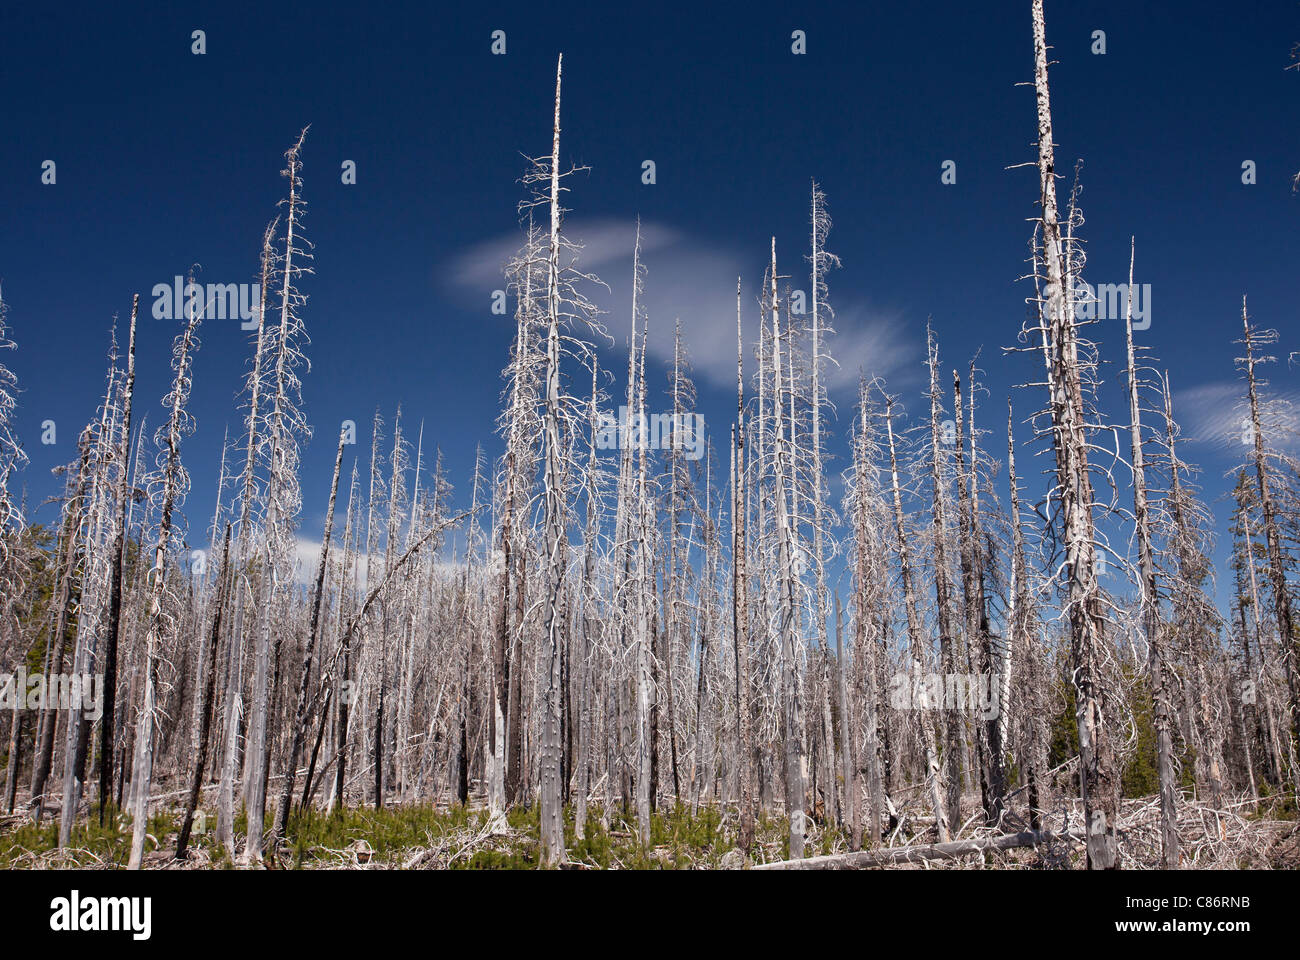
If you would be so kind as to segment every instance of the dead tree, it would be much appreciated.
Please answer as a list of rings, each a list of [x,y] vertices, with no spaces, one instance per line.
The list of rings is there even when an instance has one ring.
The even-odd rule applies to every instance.
[[[839,266],[839,258],[824,248],[832,224],[825,202],[825,196],[814,180],[811,186],[811,291],[812,295],[810,368],[810,450],[811,456],[813,547],[812,563],[815,580],[814,609],[814,632],[823,665],[826,665],[828,602],[826,566],[828,548],[827,535],[833,519],[828,513],[826,504],[823,429],[823,408],[827,405],[825,383],[821,367],[830,354],[824,352],[825,337],[833,331],[828,324],[835,316],[827,300],[828,291],[825,278],[828,271]],[[835,776],[830,781],[833,794],[838,797]],[[829,706],[826,698],[826,716],[824,723],[829,724]],[[829,685],[829,676],[823,671],[823,685]],[[834,768],[828,756],[828,769]]]
[[[92,674],[109,601],[109,578],[112,568],[109,551],[115,514],[111,506],[112,472],[117,454],[116,435],[120,405],[120,390],[116,340],[114,335],[110,358],[107,387],[97,423],[91,428],[88,490],[83,538],[83,561],[79,585],[78,612],[72,662],[72,676],[80,678]],[[65,732],[62,806],[59,829],[59,847],[67,846],[78,814],[84,786],[91,722],[79,703],[70,704]]]
[[[1054,148],[1048,74],[1048,63],[1042,0],[1034,0],[1032,7],[1038,132],[1042,251],[1046,277],[1043,325],[1044,349],[1047,358],[1051,426],[1057,460],[1057,510],[1066,557],[1064,563],[1073,681],[1075,686],[1080,757],[1080,783],[1087,824],[1087,858],[1090,869],[1118,868],[1117,830],[1119,781],[1105,716],[1105,696],[1100,680],[1100,660],[1104,640],[1100,592],[1097,580],[1093,484],[1089,469],[1083,379],[1079,357],[1080,343],[1066,285],[1071,271],[1062,244],[1056,193]]]
[[[1036,698],[1039,690],[1041,652],[1035,649],[1030,629],[1032,621],[1031,592],[1028,586],[1028,575],[1015,456],[1015,444],[1011,401],[1008,397],[1007,439],[1008,444],[1009,507],[1012,531],[1010,582],[1008,593],[1007,632],[1008,656],[1021,667],[1021,674],[1026,681],[1018,700],[1021,704],[1020,714],[1025,728],[1023,752],[1031,829],[1037,830],[1041,828],[1042,776],[1046,773],[1043,727]],[[1010,711],[1010,698],[1003,698],[1001,710]]]
[[[99,783],[99,821],[103,825],[108,798],[112,791],[114,734],[116,726],[114,707],[116,700],[118,648],[122,624],[122,596],[126,546],[126,528],[130,495],[129,452],[135,373],[135,341],[139,294],[133,297],[128,346],[126,375],[122,392],[122,411],[118,445],[118,472],[114,508],[116,513],[115,538],[111,552],[110,591],[107,616],[103,679],[104,705],[101,721]]]
[[[960,665],[967,661],[966,651],[960,643],[952,615],[952,593],[951,570],[947,556],[948,532],[945,457],[941,447],[942,414],[938,346],[931,328],[927,326],[927,350],[930,375],[929,462],[932,499],[932,543],[936,621],[939,634],[941,671],[949,676],[957,675]],[[961,825],[962,756],[965,744],[960,704],[949,704],[945,714],[947,718],[947,736],[943,752],[947,765],[947,808],[950,832],[955,833]]]
[[[980,516],[979,493],[979,452],[975,422],[975,363],[970,364],[969,409],[964,409],[960,376],[954,369],[955,458],[958,493],[959,533],[965,616],[967,662],[973,662],[977,650],[979,658],[979,673],[990,692],[997,688],[996,697],[989,697],[990,703],[977,730],[983,805],[987,824],[1000,824],[1004,810],[1006,787],[1004,760],[1004,731],[1009,697],[1002,681],[1010,675],[998,661],[1003,660],[995,650],[989,621],[986,582],[985,536]],[[965,466],[965,445],[969,442],[970,466],[968,475]],[[962,430],[965,418],[968,429]]]
[[[600,282],[575,268],[575,248],[562,233],[561,183],[567,175],[560,170],[560,122],[562,54],[557,61],[551,153],[535,163],[523,182],[538,186],[533,198],[523,206],[546,205],[550,223],[544,268],[546,277],[545,304],[546,343],[541,422],[543,458],[543,557],[542,640],[538,651],[539,669],[543,670],[539,767],[543,860],[550,865],[565,860],[562,815],[563,778],[562,733],[563,656],[568,617],[565,580],[569,549],[567,529],[571,439],[579,433],[586,404],[561,390],[561,356],[571,353],[590,366],[592,349],[573,328],[579,324],[603,336],[603,330],[595,320],[597,310],[577,287],[580,282]]]
[[[1265,347],[1277,341],[1277,331],[1256,329],[1249,321],[1244,296],[1242,306],[1243,344],[1247,350],[1245,356],[1237,359],[1238,368],[1245,374],[1247,382],[1253,465],[1256,480],[1262,532],[1266,547],[1267,567],[1272,593],[1274,617],[1289,696],[1290,736],[1293,749],[1300,749],[1300,676],[1297,671],[1297,653],[1300,648],[1300,639],[1294,628],[1291,592],[1287,577],[1287,561],[1283,554],[1279,522],[1274,497],[1274,483],[1265,444],[1264,426],[1261,415],[1260,384],[1255,367],[1274,358],[1256,354],[1258,347]]]
[[[736,702],[736,763],[738,767],[738,801],[740,809],[739,847],[746,854],[752,846],[754,837],[748,610],[749,583],[746,562],[747,514],[748,516],[746,449],[741,298],[741,280],[737,277],[737,419],[733,427],[732,480],[732,617]]]
[[[208,665],[204,690],[200,702],[200,720],[194,771],[185,811],[180,828],[175,855],[176,860],[185,860],[194,818],[200,798],[208,751],[216,680],[216,662],[231,577],[229,566],[229,554],[231,528],[227,523],[224,539],[220,566],[218,570],[217,590],[208,646]]]
[[[24,528],[23,510],[14,501],[10,486],[15,474],[25,466],[27,458],[13,430],[18,382],[15,375],[0,362],[0,598],[0,654],[9,649],[20,650],[22,646],[17,611],[18,599],[26,593],[24,562],[20,550]],[[14,806],[21,752],[23,716],[15,695],[11,721],[3,806],[11,814]],[[8,308],[0,293],[0,350],[16,350],[16,344],[9,337],[7,325]]]
[[[273,653],[281,643],[275,623],[277,610],[283,606],[290,585],[294,545],[293,530],[301,499],[298,477],[298,437],[311,435],[301,411],[301,384],[296,370],[306,361],[301,348],[306,335],[298,312],[305,300],[297,288],[300,277],[312,271],[301,263],[311,258],[310,247],[300,233],[305,203],[301,198],[301,152],[307,131],[306,127],[286,153],[286,167],[281,173],[289,180],[284,247],[279,263],[279,320],[274,332],[274,368],[270,371],[269,408],[262,437],[267,473],[264,529],[266,550],[262,581],[264,609],[254,647],[252,693],[244,767],[246,804],[249,826],[243,854],[244,863],[261,860],[270,752],[268,724],[275,690]]]
[[[784,394],[782,376],[782,337],[778,305],[776,252],[774,237],[771,242],[769,307],[772,321],[774,403],[774,492],[777,525],[778,603],[777,635],[782,665],[781,679],[786,798],[786,809],[790,827],[789,846],[791,858],[802,857],[805,834],[805,796],[803,742],[803,710],[798,685],[800,646],[796,639],[798,573],[795,566],[794,547],[795,532],[790,517],[790,500],[794,495],[793,459],[784,424]]]
[[[1139,393],[1139,375],[1133,338],[1132,305],[1133,263],[1131,254],[1126,314],[1127,388],[1129,403],[1135,527],[1139,553],[1141,609],[1147,652],[1157,744],[1157,758],[1161,819],[1162,861],[1166,868],[1173,869],[1179,866],[1175,780],[1174,776],[1167,671],[1147,491]]]
[[[1213,546],[1209,512],[1196,496],[1194,487],[1186,478],[1194,469],[1179,457],[1180,431],[1174,418],[1169,376],[1165,372],[1159,385],[1163,400],[1163,454],[1170,482],[1162,507],[1161,525],[1165,528],[1166,551],[1172,555],[1172,570],[1168,576],[1171,614],[1170,623],[1182,643],[1186,722],[1195,756],[1196,781],[1209,787],[1212,804],[1219,808],[1223,795],[1222,732],[1213,721],[1211,684],[1206,671],[1216,669],[1220,660],[1219,632],[1224,623],[1206,589],[1214,582],[1209,554]]]
[[[322,540],[320,559],[313,589],[308,638],[304,651],[291,736],[291,743],[285,768],[282,790],[270,842],[270,849],[274,851],[287,826],[296,776],[297,762],[303,746],[308,718],[308,700],[316,642],[320,625],[337,493],[346,434],[341,431],[334,466]]]
[[[927,655],[919,597],[916,592],[911,553],[904,517],[896,446],[893,428],[894,400],[886,396],[885,422],[888,440],[897,554],[906,615],[912,672],[918,680],[926,673]],[[926,763],[926,784],[940,842],[947,842],[951,835],[948,814],[945,808],[944,782],[935,745],[935,733],[924,713],[917,721]]]
[[[143,701],[137,713],[132,779],[132,835],[128,869],[141,868],[148,827],[149,792],[153,768],[156,729],[159,722],[157,705],[161,650],[165,633],[173,629],[174,620],[166,584],[168,556],[174,531],[174,512],[182,506],[189,487],[189,476],[180,459],[180,446],[183,437],[193,432],[194,424],[186,410],[192,383],[193,352],[198,349],[197,332],[201,314],[191,305],[185,330],[174,339],[172,368],[175,374],[170,391],[162,403],[168,410],[168,419],[154,438],[159,450],[156,473],[150,483],[159,511],[158,530],[148,582]]]
[[[216,841],[230,854],[234,854],[234,787],[238,762],[240,727],[242,719],[245,651],[244,610],[252,603],[250,578],[246,569],[253,550],[253,513],[256,496],[258,451],[263,412],[264,369],[267,362],[266,322],[268,297],[276,261],[272,242],[279,222],[278,218],[265,229],[261,250],[258,316],[252,369],[245,382],[249,395],[244,467],[239,482],[238,530],[232,564],[233,613],[228,652],[221,748],[221,768],[217,802]]]

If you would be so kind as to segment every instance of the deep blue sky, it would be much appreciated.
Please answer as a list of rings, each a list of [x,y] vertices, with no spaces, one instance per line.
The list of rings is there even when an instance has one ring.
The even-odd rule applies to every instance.
[[[625,343],[632,220],[647,223],[650,320],[661,337],[680,315],[695,354],[701,409],[725,448],[735,274],[745,274],[747,325],[757,322],[752,292],[773,234],[784,272],[805,276],[809,177],[820,180],[836,224],[828,246],[845,264],[829,281],[840,319],[838,399],[847,413],[857,369],[886,374],[917,413],[926,316],[932,315],[947,364],[961,366],[980,347],[991,393],[984,423],[1000,428],[1009,385],[1039,372],[1029,358],[1001,356],[1024,316],[1026,244],[1038,194],[1035,170],[1006,168],[1033,158],[1032,60],[1029,2],[935,2],[922,5],[582,5],[408,4],[73,6],[8,4],[0,22],[0,81],[5,145],[0,154],[0,274],[17,352],[4,358],[21,380],[18,426],[32,461],[25,477],[33,502],[56,489],[48,470],[73,458],[76,435],[102,393],[110,317],[197,261],[203,282],[253,281],[262,231],[283,191],[282,152],[308,122],[303,173],[316,275],[303,281],[312,366],[303,395],[318,437],[305,449],[303,536],[318,537],[338,421],[356,419],[365,451],[371,411],[403,405],[411,432],[423,418],[427,445],[441,445],[458,492],[466,500],[475,442],[489,442],[512,325],[490,313],[491,269],[515,227],[524,154],[548,153],[555,53],[565,52],[563,160],[592,166],[573,182],[571,232],[592,242],[593,269],[612,285],[610,332]],[[1261,323],[1282,330],[1282,352],[1300,347],[1295,320],[1298,199],[1289,182],[1300,166],[1300,71],[1285,71],[1300,25],[1298,3],[1053,2],[1047,8],[1059,169],[1082,157],[1090,281],[1125,280],[1130,234],[1137,235],[1137,281],[1153,284],[1152,328],[1140,336],[1173,374],[1185,428],[1203,438],[1183,454],[1202,463],[1211,500],[1240,448],[1226,442],[1241,294]],[[205,324],[191,409],[200,426],[183,451],[194,480],[194,535],[210,513],[222,430],[238,421],[234,400],[249,347],[236,321]],[[158,425],[174,325],[145,316],[140,327],[138,406]],[[1117,398],[1123,326],[1098,329],[1110,367],[1104,397]],[[1282,364],[1272,372],[1277,392],[1293,393],[1297,374]],[[60,442],[42,447],[39,424],[55,419]],[[507,55],[489,54],[492,30],[507,31]],[[357,161],[358,184],[340,184],[340,162]],[[794,28],[807,31],[808,54],[790,54]],[[191,55],[191,30],[206,30],[207,54]],[[1107,55],[1090,54],[1092,30],[1106,30]],[[57,161],[57,185],[41,185],[43,160]],[[657,162],[657,184],[641,184],[642,160]],[[1256,161],[1258,184],[1241,184],[1242,161]],[[941,165],[956,160],[957,184],[940,184]],[[1038,396],[1015,398],[1025,414]]]

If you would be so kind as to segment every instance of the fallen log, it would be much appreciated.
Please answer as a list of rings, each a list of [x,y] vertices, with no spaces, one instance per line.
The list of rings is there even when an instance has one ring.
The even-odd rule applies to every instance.
[[[1024,831],[997,837],[965,840],[934,844],[926,844],[823,856],[761,864],[751,868],[757,870],[823,870],[856,869],[944,859],[956,859],[970,854],[1033,846],[1054,840],[1083,840],[1078,833],[1054,833],[1047,831]]]

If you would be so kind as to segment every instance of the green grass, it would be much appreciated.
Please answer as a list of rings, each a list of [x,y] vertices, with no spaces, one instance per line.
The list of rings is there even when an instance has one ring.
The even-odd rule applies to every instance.
[[[352,851],[361,840],[372,851],[367,864],[377,868],[400,867],[421,850],[436,851],[429,865],[465,869],[536,869],[542,864],[537,806],[511,808],[506,815],[509,832],[484,837],[488,812],[456,806],[415,805],[383,808],[362,807],[338,809],[328,814],[315,809],[293,813],[273,865],[290,869],[348,866],[356,862]],[[598,869],[668,869],[717,868],[736,845],[736,823],[715,806],[702,806],[693,817],[688,806],[679,803],[651,814],[649,846],[642,843],[635,817],[616,808],[608,825],[601,824],[600,807],[590,806],[583,838],[576,837],[573,808],[564,810],[565,846],[570,862]],[[112,810],[101,828],[96,817],[75,827],[69,849],[58,865],[123,867],[129,856],[131,831],[128,818]],[[39,827],[21,821],[0,832],[0,868],[55,865],[49,855],[57,846],[58,821],[47,821]],[[236,865],[215,842],[215,816],[206,810],[205,830],[192,832],[190,846],[206,869],[230,869]],[[157,812],[150,820],[146,853],[173,852],[183,814],[175,810]],[[760,815],[756,823],[756,843],[766,850],[765,860],[788,855],[787,825],[783,817]],[[846,839],[830,826],[810,832],[808,855],[843,851]],[[248,820],[242,811],[235,823],[237,846],[242,846]],[[264,828],[272,826],[269,813]],[[46,854],[44,861],[32,856]]]
[[[114,808],[110,806],[101,827],[96,807],[89,820],[74,824],[68,847],[71,860],[82,866],[125,866],[129,855],[131,836],[129,821]],[[39,854],[54,850],[57,846],[59,823],[57,816],[45,818],[39,826],[27,821],[0,833],[0,869],[29,865],[31,853]],[[170,834],[174,838],[180,817],[164,812],[150,817],[147,834],[159,838]],[[146,842],[146,852],[154,848],[154,844]]]

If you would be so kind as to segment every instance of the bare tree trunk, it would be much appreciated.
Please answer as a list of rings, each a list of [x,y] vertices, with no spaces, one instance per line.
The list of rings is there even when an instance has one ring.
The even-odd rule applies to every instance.
[[[1091,869],[1118,868],[1117,829],[1119,783],[1109,735],[1105,725],[1104,695],[1099,676],[1099,651],[1104,639],[1096,570],[1092,483],[1089,473],[1075,319],[1067,314],[1068,296],[1056,197],[1054,151],[1045,30],[1042,0],[1032,2],[1044,264],[1047,272],[1046,295],[1047,316],[1046,347],[1048,352],[1053,432],[1055,439],[1066,564],[1073,678],[1076,690],[1077,724],[1080,748],[1080,781],[1087,823],[1087,861]]]
[[[651,714],[654,683],[652,668],[652,624],[651,557],[647,555],[650,548],[649,505],[646,490],[646,438],[638,435],[638,473],[636,479],[636,527],[638,540],[636,574],[635,696],[636,710],[636,798],[638,829],[642,845],[649,846],[653,805],[653,735]],[[648,329],[643,325],[638,377],[637,406],[641,428],[645,428],[645,347]]]
[[[552,150],[550,157],[550,240],[548,262],[548,326],[544,436],[545,452],[545,530],[547,559],[544,662],[546,666],[546,682],[543,702],[540,805],[540,826],[544,862],[551,866],[566,859],[561,804],[561,764],[560,722],[562,614],[566,545],[564,535],[564,510],[560,458],[560,417],[559,261],[560,228],[559,183],[560,116],[562,53],[557,60]]]
[[[247,596],[251,591],[247,569],[251,556],[253,502],[255,493],[255,471],[265,346],[266,301],[272,278],[272,240],[279,219],[268,225],[264,233],[261,255],[261,277],[254,365],[248,380],[250,391],[247,440],[245,446],[245,464],[241,480],[241,502],[233,572],[234,607],[231,635],[229,644],[222,740],[222,767],[218,792],[216,841],[232,856],[235,850],[234,829],[234,787],[238,765],[240,731],[243,714],[244,661],[245,657],[244,614]]]
[[[913,674],[918,678],[925,673],[926,654],[922,620],[919,608],[919,599],[914,588],[911,556],[904,521],[895,442],[892,428],[893,414],[893,403],[889,400],[885,416],[888,435],[895,524],[901,579],[908,625],[909,643]],[[951,834],[947,812],[945,808],[943,778],[936,753],[934,732],[924,712],[917,720],[926,763],[926,782],[940,842],[948,842]]]
[[[6,813],[12,814],[16,796],[18,769],[21,763],[21,754],[22,730],[24,714],[18,705],[17,691],[15,691],[15,704],[11,712],[11,722],[8,741],[7,764],[4,802]]]
[[[72,583],[79,554],[77,532],[81,526],[88,473],[89,446],[83,442],[78,475],[65,514],[61,537],[62,549],[59,577],[46,647],[53,650],[53,656],[47,655],[46,677],[62,672],[70,610]],[[46,786],[51,768],[58,713],[47,704],[41,713],[38,728],[38,741],[35,745],[30,805],[34,822],[39,824],[44,811]]]
[[[297,692],[297,698],[290,746],[279,805],[270,839],[269,847],[273,854],[287,827],[295,783],[298,759],[302,749],[309,718],[309,694],[314,655],[319,631],[325,588],[325,581],[345,439],[341,431],[339,439],[322,539],[321,552],[313,593],[309,630]]]
[[[1037,703],[1038,687],[1036,683],[1038,658],[1028,631],[1028,591],[1026,581],[1026,560],[1020,510],[1019,490],[1015,462],[1015,448],[1011,402],[1008,398],[1007,438],[1008,444],[1009,504],[1012,532],[1011,582],[1009,588],[1009,608],[1007,616],[1007,647],[1011,657],[1022,651],[1028,689],[1024,691],[1021,715],[1028,729],[1025,735],[1026,746],[1024,751],[1030,825],[1033,830],[1040,830],[1040,778],[1043,758],[1039,748]],[[1010,710],[1010,698],[1002,698],[1002,711]]]
[[[209,636],[208,663],[205,684],[200,706],[201,714],[194,772],[185,812],[178,837],[175,859],[182,860],[186,858],[189,839],[200,796],[208,751],[215,689],[217,652],[220,645],[221,627],[231,579],[231,572],[229,568],[229,552],[232,528],[227,523],[225,533],[212,625]]]
[[[941,648],[941,671],[950,677],[958,673],[958,664],[966,659],[958,648],[960,643],[952,619],[952,597],[951,570],[947,557],[947,509],[946,480],[943,475],[940,436],[941,403],[938,376],[938,347],[931,330],[927,327],[928,363],[930,371],[930,459],[932,492],[933,564],[935,584],[936,618]],[[964,744],[961,710],[951,708],[945,712],[947,719],[947,736],[944,753],[947,764],[947,793],[948,831],[955,834],[962,824],[961,795],[963,774],[961,760]]]
[[[1001,688],[1002,671],[997,669],[990,630],[985,589],[983,534],[979,519],[978,496],[978,450],[974,420],[975,406],[974,362],[971,363],[969,434],[963,432],[963,403],[960,377],[954,369],[954,406],[961,559],[965,608],[967,658],[973,660],[974,648],[978,649],[980,681],[989,692],[996,690],[996,697],[989,697],[990,704],[995,704],[995,712],[986,711],[981,725],[977,724],[977,737],[986,824],[1000,825],[1004,808],[1006,788],[1003,756],[1002,717],[1008,706]],[[964,444],[968,435],[970,444],[970,471],[968,477],[964,463]]]
[[[1278,637],[1290,699],[1289,708],[1291,723],[1290,734],[1292,749],[1300,749],[1300,673],[1297,669],[1297,655],[1300,650],[1300,637],[1295,633],[1290,588],[1287,580],[1272,488],[1268,475],[1263,428],[1260,413],[1256,365],[1263,360],[1255,355],[1255,344],[1260,341],[1267,343],[1277,338],[1275,334],[1259,336],[1249,322],[1243,296],[1242,317],[1246,357],[1239,361],[1246,371],[1253,438],[1253,456],[1273,600]]]
[[[1157,764],[1160,799],[1163,867],[1175,870],[1179,864],[1176,804],[1168,688],[1157,584],[1148,505],[1138,386],[1138,374],[1133,337],[1132,307],[1133,260],[1131,250],[1128,299],[1126,313],[1127,370],[1134,496],[1134,513],[1140,562],[1142,615],[1148,650],[1148,666],[1157,741]]]
[[[838,590],[834,598],[836,633],[837,695],[840,724],[840,774],[844,785],[845,799],[843,819],[847,821],[850,847],[855,850],[860,849],[861,837],[860,817],[861,813],[861,788],[857,778],[855,709],[848,696],[847,669],[847,658],[843,643],[843,620]]]
[[[1256,719],[1270,759],[1270,780],[1276,784],[1281,782],[1283,774],[1283,763],[1281,747],[1273,718],[1272,698],[1262,673],[1264,656],[1263,647],[1263,630],[1257,577],[1255,567],[1253,541],[1247,508],[1244,503],[1239,508],[1246,554],[1246,562],[1249,578],[1252,614],[1256,646],[1261,662],[1257,672],[1249,643],[1243,627],[1243,644],[1248,676],[1256,685],[1261,710],[1256,711],[1263,716]],[[1254,704],[1246,704],[1252,712],[1256,712]]]
[[[116,724],[117,664],[122,615],[122,587],[126,550],[126,530],[130,492],[129,456],[135,371],[135,340],[139,295],[133,297],[129,337],[127,369],[122,396],[122,418],[118,451],[119,472],[115,503],[117,522],[111,556],[110,589],[102,686],[104,707],[100,725],[99,823],[104,824],[107,802],[112,790],[114,748]]]
[[[831,226],[824,195],[814,180],[811,186],[811,271],[812,305],[810,386],[813,523],[813,561],[815,578],[814,625],[818,647],[822,654],[823,670],[823,688],[826,692],[823,721],[826,737],[826,770],[833,771],[829,698],[829,677],[826,669],[828,601],[826,578],[826,513],[822,440],[822,411],[824,387],[821,375],[824,330],[823,311],[831,312],[825,301],[826,292],[825,272],[838,264],[838,258],[825,250],[825,242]],[[836,776],[830,775],[828,782],[837,819],[843,823],[843,810]],[[846,791],[849,785],[847,778],[843,786]]]
[[[295,332],[300,325],[295,310],[299,298],[293,280],[304,268],[294,265],[294,255],[303,256],[295,245],[299,223],[301,151],[306,133],[306,128],[286,154],[287,167],[284,172],[289,181],[284,254],[281,263],[280,315],[277,336],[274,388],[267,431],[269,465],[266,499],[266,554],[263,578],[265,607],[254,649],[254,670],[245,759],[245,795],[249,827],[243,854],[244,863],[259,862],[262,856],[270,758],[272,750],[269,725],[278,686],[279,652],[283,637],[279,624],[274,624],[276,609],[285,590],[292,558],[292,524],[297,505],[297,470],[293,394],[296,380],[293,370],[296,355]]]
[[[148,826],[148,810],[158,712],[157,691],[161,646],[167,626],[166,589],[167,556],[173,531],[173,511],[182,504],[188,488],[188,477],[180,463],[180,443],[190,424],[185,409],[191,383],[192,350],[197,348],[196,333],[200,319],[192,307],[185,331],[175,339],[175,379],[167,401],[170,409],[168,423],[160,430],[159,443],[162,448],[160,467],[161,496],[159,530],[148,587],[148,621],[145,645],[144,687],[143,700],[136,719],[136,740],[133,763],[131,812],[133,825],[128,870],[141,868]]]
[[[803,714],[798,688],[795,633],[796,623],[795,574],[788,497],[793,494],[794,478],[789,478],[791,490],[787,491],[787,470],[792,468],[783,425],[780,316],[778,307],[775,238],[771,241],[770,293],[773,333],[774,419],[776,425],[775,486],[778,532],[779,641],[781,650],[786,792],[786,809],[790,827],[789,842],[790,856],[796,859],[803,856],[805,832],[805,793],[802,738]]]
[[[737,724],[736,761],[739,767],[740,849],[746,856],[753,845],[754,835],[749,686],[748,629],[748,578],[746,566],[746,530],[747,510],[744,415],[743,354],[741,327],[741,280],[737,280],[737,421],[733,428],[732,481],[732,563],[733,569],[732,602]]]

